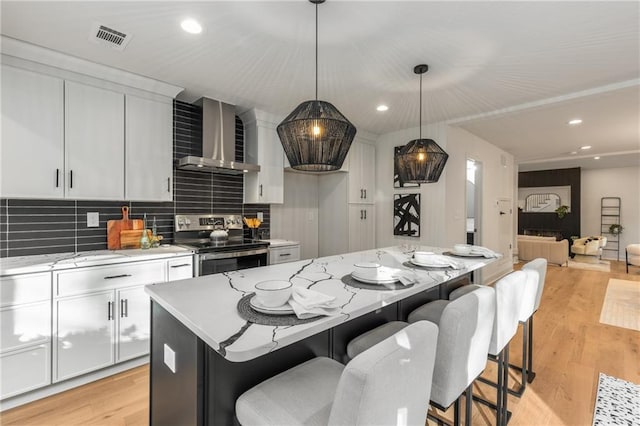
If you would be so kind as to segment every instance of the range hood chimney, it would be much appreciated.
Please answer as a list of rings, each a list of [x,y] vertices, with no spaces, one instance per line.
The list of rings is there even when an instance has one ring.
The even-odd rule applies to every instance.
[[[195,104],[201,106],[203,114],[202,149],[202,157],[188,156],[179,159],[176,168],[185,170],[215,172],[230,174],[238,174],[260,171],[260,166],[235,161],[235,106],[206,98],[200,98]]]

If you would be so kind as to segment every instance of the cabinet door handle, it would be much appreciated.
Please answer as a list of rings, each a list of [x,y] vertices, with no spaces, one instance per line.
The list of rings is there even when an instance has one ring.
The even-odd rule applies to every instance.
[[[182,267],[191,266],[191,264],[185,263],[186,264],[175,265],[171,265],[170,268],[178,268]]]
[[[365,210],[363,210],[364,214],[364,218],[366,221],[367,217],[367,211]]]
[[[170,179],[172,178],[168,177],[167,180],[167,192],[170,192]]]
[[[360,210],[360,218],[362,221],[363,217],[363,210]]]
[[[113,320],[113,303],[114,302],[110,301],[108,303],[108,319],[109,321]]]
[[[55,185],[57,189],[59,186],[59,169],[56,169],[56,185]]]
[[[259,186],[259,196],[262,197],[263,195],[263,186],[261,183]]]
[[[367,190],[366,189],[362,190],[364,191],[364,199],[368,198],[367,197]]]
[[[289,256],[292,254],[290,253],[283,253],[278,255],[280,256],[278,257],[284,257]]]
[[[123,299],[122,302],[124,302],[124,317],[128,317],[128,299]]]
[[[124,314],[124,303],[125,299],[121,299],[120,302],[120,316],[122,319],[125,315]]]
[[[71,169],[69,173],[70,177],[70,188],[73,188],[73,172]]]
[[[114,279],[126,277],[130,277],[132,275],[130,274],[121,274],[119,275],[109,276],[105,276],[104,279]]]
[[[360,189],[360,197],[362,200],[363,196],[363,189]]]

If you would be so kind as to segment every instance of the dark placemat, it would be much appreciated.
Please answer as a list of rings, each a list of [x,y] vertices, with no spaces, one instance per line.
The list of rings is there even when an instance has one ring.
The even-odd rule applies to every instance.
[[[403,263],[403,266],[416,269],[428,271],[448,271],[454,269],[450,266],[444,267],[432,267],[416,265],[409,261]]]
[[[315,321],[320,318],[320,316],[306,319],[299,319],[295,314],[283,315],[270,315],[259,312],[252,308],[249,302],[251,298],[256,294],[254,293],[250,293],[243,297],[238,301],[237,308],[239,315],[245,320],[257,324],[271,326],[287,326],[304,324]]]
[[[415,284],[404,285],[397,281],[393,283],[389,284],[370,284],[359,281],[355,279],[349,274],[342,276],[341,280],[343,283],[353,287],[370,290],[383,291],[390,291],[404,289],[412,287]]]

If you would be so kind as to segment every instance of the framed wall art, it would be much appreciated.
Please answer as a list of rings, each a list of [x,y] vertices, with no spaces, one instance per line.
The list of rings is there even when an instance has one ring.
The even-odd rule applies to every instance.
[[[394,226],[393,235],[402,236],[420,237],[420,193],[409,193],[407,194],[394,194]]]

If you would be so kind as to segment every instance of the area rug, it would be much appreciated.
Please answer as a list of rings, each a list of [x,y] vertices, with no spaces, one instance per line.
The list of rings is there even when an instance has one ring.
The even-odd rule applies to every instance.
[[[605,272],[610,272],[610,262],[601,260],[597,263],[593,263],[577,262],[569,258],[568,262],[568,266],[571,268],[587,270]]]
[[[625,425],[636,426],[640,425],[640,385],[635,384],[627,381],[600,373],[597,393],[594,410],[593,421],[593,426],[616,425]]]
[[[640,282],[617,279],[610,279],[607,288],[601,312],[600,323],[636,330],[640,332]]]

